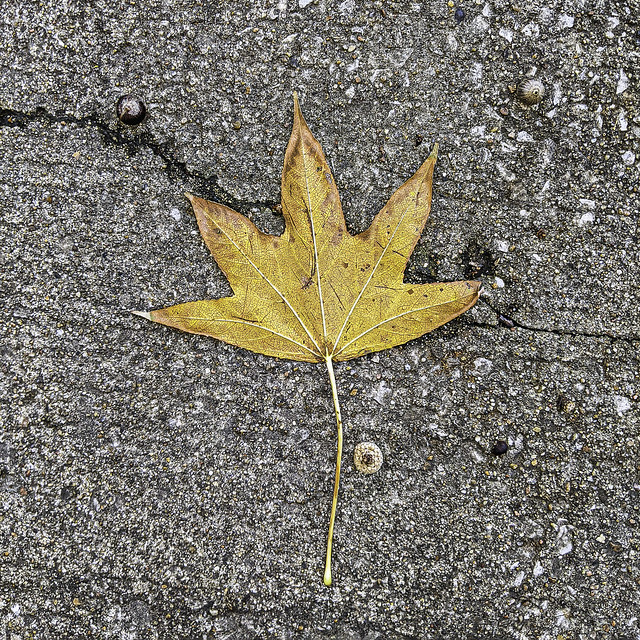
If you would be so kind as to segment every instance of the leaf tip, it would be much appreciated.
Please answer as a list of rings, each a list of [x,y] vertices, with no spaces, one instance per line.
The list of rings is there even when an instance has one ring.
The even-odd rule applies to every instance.
[[[294,127],[298,123],[306,124],[301,109],[298,96],[298,94],[295,90],[293,93],[294,107]]]
[[[139,311],[135,310],[131,310],[131,314],[139,316],[142,317],[148,320],[151,320],[151,313],[149,312]]]
[[[434,145],[429,157],[434,159],[434,161],[437,159],[439,147],[438,143],[434,143]]]

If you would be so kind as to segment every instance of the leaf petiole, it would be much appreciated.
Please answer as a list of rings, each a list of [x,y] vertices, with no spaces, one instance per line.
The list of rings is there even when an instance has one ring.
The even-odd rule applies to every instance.
[[[325,357],[330,380],[337,424],[337,448],[335,474],[333,497],[327,542],[327,546],[324,577],[324,583],[327,587],[332,585],[331,563],[332,543],[339,487],[343,437],[342,421],[331,355]]]

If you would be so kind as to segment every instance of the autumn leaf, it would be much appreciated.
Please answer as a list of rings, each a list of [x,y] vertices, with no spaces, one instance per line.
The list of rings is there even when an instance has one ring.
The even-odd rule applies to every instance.
[[[263,233],[246,217],[222,205],[187,194],[194,208],[200,231],[215,260],[228,279],[235,295],[225,298],[184,303],[157,311],[136,313],[151,320],[188,332],[207,335],[261,354],[300,361],[327,363],[334,403],[338,433],[335,481],[328,536],[324,583],[331,585],[331,550],[339,484],[342,448],[342,424],[333,364],[404,343],[437,328],[470,308],[477,301],[480,282],[409,284],[403,282],[404,270],[428,218],[437,146],[415,174],[396,191],[365,232],[353,236],[347,230],[336,185],[320,145],[312,135],[302,115],[297,97],[294,93],[294,119],[291,137],[286,151],[281,186],[281,200],[286,229],[280,237]]]

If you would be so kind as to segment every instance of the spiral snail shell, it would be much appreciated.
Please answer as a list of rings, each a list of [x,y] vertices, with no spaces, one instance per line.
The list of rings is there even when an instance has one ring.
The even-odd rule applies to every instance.
[[[146,114],[146,106],[142,100],[134,95],[127,94],[120,97],[116,106],[116,113],[118,118],[122,123],[131,126],[139,125],[144,119]]]
[[[381,467],[383,460],[383,455],[380,449],[375,443],[369,442],[362,442],[355,447],[354,454],[354,463],[357,470],[364,474],[372,474],[378,471]]]
[[[545,95],[545,88],[543,84],[540,80],[533,78],[526,78],[519,83],[516,90],[516,95],[521,102],[527,105],[531,105],[539,103]]]

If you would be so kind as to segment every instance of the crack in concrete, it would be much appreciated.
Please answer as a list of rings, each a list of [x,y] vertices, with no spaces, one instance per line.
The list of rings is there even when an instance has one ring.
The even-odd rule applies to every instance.
[[[518,328],[538,333],[543,333],[563,336],[593,338],[598,339],[608,339],[614,341],[619,341],[631,344],[640,341],[640,336],[620,336],[609,333],[597,333],[583,332],[569,329],[545,328],[528,325],[517,320],[502,313],[486,300],[480,297],[479,301],[483,303],[497,315],[499,324],[509,329],[514,328]],[[476,326],[495,329],[497,325],[491,325],[486,323],[471,321],[466,321],[470,324]]]
[[[160,143],[147,133],[128,134],[112,127],[100,120],[97,115],[90,115],[79,118],[68,114],[57,115],[48,112],[42,107],[38,107],[34,112],[23,112],[11,109],[0,109],[0,128],[15,127],[24,128],[27,123],[40,121],[55,124],[74,124],[83,128],[92,128],[101,133],[105,144],[114,147],[124,147],[129,155],[135,155],[143,148],[147,148],[163,161],[165,174],[171,179],[182,178],[194,183],[194,190],[200,196],[223,204],[244,214],[257,207],[275,209],[279,203],[268,201],[245,202],[238,199],[219,185],[219,178],[215,174],[208,177],[189,171],[185,163],[174,158],[169,142]]]

